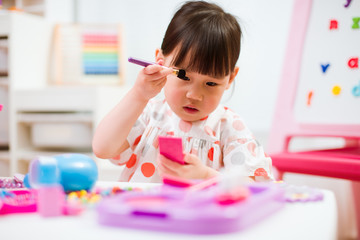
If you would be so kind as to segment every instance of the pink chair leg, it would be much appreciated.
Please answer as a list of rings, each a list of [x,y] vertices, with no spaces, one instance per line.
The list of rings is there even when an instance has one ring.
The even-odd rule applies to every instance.
[[[360,182],[352,181],[352,185],[353,195],[355,207],[356,220],[357,232],[357,239],[360,240]]]
[[[283,179],[284,172],[282,171],[281,171],[273,166],[274,174],[275,181],[282,181]]]

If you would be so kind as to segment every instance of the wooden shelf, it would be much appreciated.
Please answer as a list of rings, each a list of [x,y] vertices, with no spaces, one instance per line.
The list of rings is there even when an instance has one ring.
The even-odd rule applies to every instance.
[[[41,113],[43,112],[38,113],[34,112],[30,112],[28,113],[21,113],[17,114],[17,121],[21,123],[44,123],[42,122],[51,123],[57,123],[74,122],[91,123],[93,120],[93,116],[91,112],[60,112],[62,113],[53,112]]]

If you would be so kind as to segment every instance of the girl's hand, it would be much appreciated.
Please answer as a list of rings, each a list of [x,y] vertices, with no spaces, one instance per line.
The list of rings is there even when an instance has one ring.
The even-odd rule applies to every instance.
[[[184,157],[185,165],[180,164],[167,158],[160,154],[158,156],[158,168],[161,175],[171,175],[189,179],[205,179],[213,177],[219,174],[217,171],[211,168],[204,165],[201,161],[196,155],[187,153]]]
[[[172,73],[172,69],[168,68],[164,68],[160,65],[154,64],[155,65],[150,65],[141,70],[138,75],[135,83],[133,87],[133,89],[138,97],[146,101],[156,96],[161,90],[164,86],[166,82],[166,76]],[[158,62],[158,64],[162,64],[162,62]]]

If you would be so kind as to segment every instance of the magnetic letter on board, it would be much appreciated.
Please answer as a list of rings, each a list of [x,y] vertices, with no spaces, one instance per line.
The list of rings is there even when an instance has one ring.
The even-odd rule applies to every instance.
[[[352,0],[347,0],[347,2],[344,6],[345,8],[349,7],[350,4]]]
[[[353,22],[352,29],[359,29],[360,28],[359,25],[360,17],[355,17],[354,19],[353,17]]]
[[[337,29],[338,29],[338,21],[333,19],[331,21],[330,19],[330,24],[329,28],[330,30]]]
[[[330,65],[331,64],[325,64],[327,65],[321,64],[322,72],[325,73]]]
[[[359,67],[358,62],[359,62],[359,58],[357,57],[355,57],[350,59],[349,58],[348,65],[350,68],[357,68]]]
[[[359,84],[354,86],[354,88],[352,90],[353,95],[356,97],[360,97],[360,81]]]

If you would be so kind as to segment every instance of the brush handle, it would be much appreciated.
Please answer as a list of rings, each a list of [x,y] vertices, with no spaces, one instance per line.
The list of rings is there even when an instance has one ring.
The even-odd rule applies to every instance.
[[[147,67],[149,65],[157,65],[156,63],[143,60],[135,58],[129,57],[128,60],[131,64],[132,63],[145,67]]]
[[[158,65],[166,69],[168,69],[168,67],[162,66],[156,63],[143,60],[135,58],[129,57],[128,60],[131,64],[132,63],[145,67],[147,67],[149,65]],[[179,78],[185,80],[189,80],[189,79],[186,75],[186,74],[185,70],[181,69],[180,70],[176,69],[173,69],[173,74],[175,75]]]

